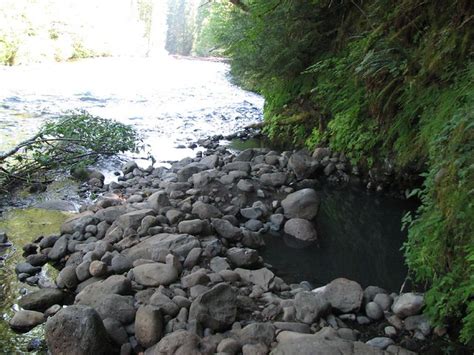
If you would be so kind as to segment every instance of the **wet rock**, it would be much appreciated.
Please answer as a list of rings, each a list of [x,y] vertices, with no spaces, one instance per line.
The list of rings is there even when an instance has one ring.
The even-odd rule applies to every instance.
[[[252,249],[246,248],[241,248],[233,247],[228,250],[226,255],[233,265],[237,267],[248,267],[253,265],[258,262],[258,255],[257,251]]]
[[[163,322],[162,315],[160,310],[154,307],[150,306],[140,306],[137,311],[136,315],[135,324],[135,336],[139,344],[145,348],[149,348],[155,344],[161,339],[163,331]]]
[[[325,315],[330,309],[330,304],[324,295],[320,293],[316,293],[308,291],[302,291],[295,296],[294,305],[296,312],[296,319],[304,323],[309,324],[316,322],[321,317]]]
[[[300,240],[307,241],[313,241],[317,240],[317,234],[316,230],[310,221],[300,218],[292,218],[287,221],[284,226],[284,232]]]
[[[317,215],[320,202],[320,200],[315,190],[307,188],[308,189],[303,189],[290,194],[281,202],[284,212],[285,216],[288,218],[301,218],[309,220],[313,219]]]
[[[241,230],[233,225],[227,220],[223,219],[212,219],[212,225],[218,234],[225,239],[234,240],[238,239],[241,235]]]
[[[146,264],[140,265],[132,269],[135,281],[140,284],[144,286],[151,287],[162,285],[168,285],[172,283],[177,280],[178,276],[178,270],[174,266],[166,264],[160,263],[150,263]]]
[[[61,303],[64,297],[64,293],[59,289],[45,288],[35,291],[31,292],[23,296],[18,302],[19,306],[27,310],[31,310],[43,312],[47,309],[53,305],[57,303]]]
[[[422,294],[412,293],[404,293],[397,298],[392,306],[392,311],[399,317],[403,319],[409,316],[415,315],[419,313],[424,305],[424,298]]]
[[[48,319],[45,329],[45,335],[49,351],[53,354],[108,354],[111,349],[108,339],[107,333],[100,317],[94,309],[84,306],[71,306],[63,309],[54,316]]]
[[[332,307],[343,313],[349,313],[354,311],[358,311],[361,305],[363,296],[363,291],[361,287],[357,282],[353,281],[343,278],[339,278],[332,281],[332,282],[325,286],[324,293],[327,299],[330,303]]]
[[[224,283],[222,283],[213,287],[213,288],[197,297],[192,303],[189,314],[189,320],[195,320],[206,327],[215,330],[225,330],[233,324],[236,318],[237,310],[236,293],[230,286]]]
[[[47,263],[48,259],[48,256],[44,254],[32,254],[34,255],[29,255],[26,259],[27,262],[33,266],[38,266],[40,267]]]
[[[15,267],[15,272],[18,274],[25,274],[32,275],[37,273],[41,271],[41,267],[35,267],[28,263],[22,262],[24,263],[18,263]]]
[[[16,312],[14,316],[10,319],[9,324],[12,329],[21,332],[26,332],[30,330],[38,325],[43,323],[45,319],[43,313],[35,311],[29,310],[21,310]]]

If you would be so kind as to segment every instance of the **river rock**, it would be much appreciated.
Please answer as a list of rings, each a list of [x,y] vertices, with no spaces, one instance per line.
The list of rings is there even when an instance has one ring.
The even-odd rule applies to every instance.
[[[226,164],[223,168],[223,169],[225,172],[236,171],[234,170],[241,171],[246,173],[250,173],[251,169],[251,167],[250,163],[241,161],[236,161]]]
[[[111,347],[108,341],[108,336],[102,321],[98,313],[90,307],[73,305],[63,309],[54,316],[48,319],[45,329],[45,335],[49,351],[53,354],[71,354],[75,355],[86,354],[107,354],[111,352]]]
[[[56,280],[56,283],[59,288],[75,289],[79,281],[76,274],[76,270],[75,266],[66,266],[60,271]]]
[[[132,290],[130,280],[125,277],[121,275],[113,275],[104,280],[95,282],[86,286],[77,294],[75,299],[75,303],[85,305],[93,305],[96,300],[104,297],[109,294],[113,294],[126,295],[130,294]]]
[[[268,290],[275,277],[274,273],[267,268],[263,268],[256,270],[251,270],[236,268],[234,271],[239,275],[242,280],[252,284],[257,285],[263,288],[264,291]]]
[[[242,345],[249,344],[264,344],[268,347],[272,343],[275,337],[275,327],[270,323],[258,322],[260,323],[253,323],[246,326],[237,333],[237,335]]]
[[[107,318],[103,320],[103,324],[107,332],[107,333],[112,341],[117,344],[120,345],[124,344],[128,342],[128,335],[125,329],[120,322],[115,319],[109,318]]]
[[[144,286],[151,287],[155,287],[161,285],[168,285],[176,281],[178,277],[178,270],[174,266],[166,264],[160,263],[149,263],[140,265],[132,269],[133,274],[136,282]]]
[[[353,281],[343,278],[339,278],[334,280],[330,283],[324,287],[324,294],[327,300],[330,302],[331,306],[340,312],[345,313],[349,313],[354,311],[358,311],[361,306],[363,297],[363,291],[361,287],[357,282]]]
[[[409,316],[415,315],[420,312],[424,305],[424,298],[422,294],[414,293],[404,293],[399,296],[395,301],[392,306],[392,311],[399,317],[403,319]]]
[[[248,267],[253,265],[257,263],[259,255],[257,251],[253,249],[245,248],[241,248],[233,247],[228,250],[226,255],[233,265],[237,267]]]
[[[233,225],[228,220],[215,218],[213,219],[212,220],[212,225],[218,234],[225,239],[234,240],[238,239],[241,235],[241,230]]]
[[[198,219],[192,219],[194,220],[189,220],[181,221],[178,225],[178,229],[180,234],[181,233],[195,235],[199,234],[203,231],[204,227],[204,223],[202,220]]]
[[[186,276],[181,278],[181,283],[184,289],[185,288],[190,288],[196,285],[200,284],[205,285],[209,283],[210,281],[209,277],[205,272],[201,271],[197,271],[195,272],[190,274]]]
[[[413,315],[415,316],[410,316],[406,318],[405,317],[404,323],[405,329],[411,331],[415,330],[419,330],[424,336],[428,336],[431,332],[431,327],[429,319],[425,317],[427,316],[421,315]]]
[[[122,255],[128,257],[132,262],[138,259],[152,259],[153,254],[153,250],[168,250],[177,255],[184,257],[186,257],[190,250],[197,247],[200,247],[200,241],[195,237],[188,234],[175,234],[161,233],[163,234],[158,234],[146,239],[138,244],[130,248],[123,251]]]
[[[274,173],[265,173],[260,176],[260,181],[265,185],[275,187],[279,187],[285,184],[288,179],[288,174],[283,172],[276,172]]]
[[[317,240],[317,234],[316,230],[311,222],[305,219],[299,218],[292,218],[287,221],[284,226],[284,232],[300,240],[307,241],[313,241]]]
[[[140,306],[137,311],[136,315],[135,324],[135,336],[139,344],[145,348],[149,348],[155,344],[161,339],[163,331],[163,322],[162,315],[160,310],[154,307],[150,306]]]
[[[103,222],[112,223],[119,217],[124,214],[128,212],[128,207],[123,205],[119,205],[121,206],[111,206],[98,210],[95,214],[95,216]]]
[[[206,327],[217,331],[224,330],[231,326],[235,321],[237,313],[237,302],[236,293],[229,284],[222,283],[215,286],[208,291],[202,294],[193,301],[190,308],[189,317],[190,321],[195,320]]]
[[[212,169],[216,167],[218,164],[219,160],[219,156],[215,154],[214,154],[207,156],[203,157],[200,161],[200,163],[206,165],[208,169]]]
[[[18,274],[25,274],[32,275],[40,272],[41,271],[41,267],[35,267],[28,263],[23,262],[21,263],[16,264],[15,268],[15,272]]]
[[[213,349],[205,343],[195,334],[189,331],[183,330],[178,330],[167,335],[161,339],[159,343],[145,351],[145,355],[175,355],[210,355],[214,353]]]
[[[377,303],[383,311],[388,311],[390,308],[393,302],[393,298],[389,295],[384,293],[379,293],[374,297],[373,302]]]
[[[155,213],[153,209],[142,209],[126,213],[118,217],[114,222],[112,226],[117,226],[121,227],[124,231],[130,228],[136,230],[140,226],[142,221],[144,217],[149,216],[153,216]]]
[[[382,318],[383,318],[384,314],[382,309],[377,303],[373,302],[370,302],[366,304],[365,308],[365,312],[369,318],[373,319],[374,320],[378,320]]]
[[[313,189],[307,188],[295,192],[288,195],[281,203],[284,213],[287,218],[301,218],[309,220],[313,219],[317,215],[320,202],[320,200],[315,190]]]
[[[132,296],[124,296],[116,294],[109,294],[95,300],[90,306],[94,308],[98,313],[102,319],[110,318],[115,319],[123,324],[128,324],[134,321],[136,311],[134,307],[134,300]]]
[[[162,311],[165,315],[169,315],[173,317],[177,315],[179,311],[179,308],[169,297],[162,293],[161,294],[160,290],[156,292],[150,297],[149,304],[156,307],[157,308],[161,309]]]
[[[385,337],[375,337],[366,342],[366,344],[379,349],[385,349],[390,345],[394,344],[394,342],[391,338]]]
[[[80,213],[69,218],[62,224],[60,230],[62,234],[72,234],[75,232],[83,233],[86,226],[90,224],[96,224],[99,222],[98,218],[94,216],[93,212],[89,211],[84,212]]]
[[[238,183],[237,182],[237,187],[240,191],[245,192],[251,192],[255,190],[255,187],[252,181],[248,179],[240,179]]]
[[[217,347],[217,352],[231,355],[235,355],[239,353],[241,349],[241,344],[239,344],[239,342],[232,338],[223,338],[219,343]]]
[[[21,310],[15,313],[15,314],[9,322],[10,327],[15,330],[21,332],[26,332],[40,324],[41,324],[45,321],[43,313],[35,311],[29,310]]]
[[[263,213],[262,209],[261,209],[257,207],[250,207],[246,208],[242,208],[240,211],[240,213],[244,218],[249,219],[258,219],[262,217]]]
[[[23,296],[18,302],[19,306],[27,310],[31,310],[43,312],[54,304],[61,303],[64,297],[64,294],[61,290],[52,288],[46,288],[31,292]]]
[[[200,219],[205,220],[203,219],[219,218],[223,215],[222,214],[215,206],[199,201],[197,201],[197,202],[193,204],[192,213],[192,214],[197,215]]]
[[[309,324],[316,322],[320,317],[325,315],[330,309],[330,304],[326,298],[323,293],[316,293],[308,291],[302,291],[295,296],[294,305],[296,312],[296,318],[300,321],[304,323]]]
[[[159,212],[161,208],[165,207],[170,206],[170,204],[167,193],[164,191],[157,191],[148,197],[147,202],[149,207],[152,208],[155,212]]]
[[[124,175],[131,173],[134,170],[138,168],[137,162],[129,160],[131,161],[127,161],[122,167],[122,171]]]
[[[180,182],[187,182],[189,178],[195,174],[208,169],[208,166],[199,162],[192,162],[184,167],[178,171],[177,175],[179,183]]]

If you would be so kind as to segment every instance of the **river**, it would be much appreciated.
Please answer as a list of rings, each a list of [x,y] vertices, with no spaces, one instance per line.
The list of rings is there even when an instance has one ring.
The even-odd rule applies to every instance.
[[[251,124],[262,120],[264,101],[262,97],[233,85],[229,80],[227,63],[169,57],[156,58],[104,58],[84,60],[75,62],[16,67],[0,67],[0,151],[4,151],[32,135],[46,119],[53,119],[70,110],[86,110],[91,114],[133,125],[141,133],[157,161],[165,162],[195,155],[196,151],[187,147],[192,143],[215,134],[232,134]],[[400,231],[400,219],[405,212],[413,207],[402,201],[379,195],[371,195],[360,189],[333,190],[323,188],[321,212],[318,217],[318,230],[321,240],[320,247],[300,248],[281,236],[267,236],[267,247],[262,253],[266,262],[273,264],[280,275],[290,282],[309,281],[314,285],[321,285],[336,277],[347,277],[360,282],[363,286],[378,285],[396,292],[406,276],[406,270],[400,248],[406,235]],[[19,260],[21,247],[34,236],[12,237],[13,246],[0,254],[8,256],[0,270],[0,292],[3,296],[0,306],[4,321],[0,321],[0,351],[23,351],[27,342],[39,334],[37,330],[24,335],[17,335],[9,330],[6,321],[11,317],[15,302],[23,285],[17,282],[14,272],[14,261]],[[118,166],[115,160],[100,166],[110,180]],[[17,218],[26,223],[23,215],[9,214],[4,215],[0,227],[9,224],[8,218]],[[67,190],[62,192],[62,198],[72,198]],[[38,198],[29,196],[26,206]],[[45,223],[48,216],[41,215]]]

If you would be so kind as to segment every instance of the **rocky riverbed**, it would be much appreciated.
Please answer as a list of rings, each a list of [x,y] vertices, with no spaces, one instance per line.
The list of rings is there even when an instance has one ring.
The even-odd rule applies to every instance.
[[[270,231],[288,235],[307,245],[318,243],[318,235],[314,224],[321,198],[315,187],[322,176],[340,180],[350,180],[349,163],[341,156],[319,148],[311,155],[305,152],[277,152],[262,148],[250,149],[234,154],[211,140],[199,142],[208,148],[193,158],[186,158],[167,167],[140,169],[133,160],[125,164],[119,181],[104,185],[101,176],[93,172],[89,189],[102,196],[93,205],[82,206],[81,212],[66,221],[56,235],[40,236],[24,247],[25,261],[16,265],[18,278],[40,288],[20,297],[18,310],[9,323],[16,331],[27,331],[45,322],[45,342],[51,354],[214,354],[411,354],[421,349],[426,341],[443,334],[443,329],[432,329],[428,321],[421,313],[424,304],[423,295],[411,292],[396,295],[373,285],[364,289],[356,282],[341,277],[315,290],[309,283],[287,284],[258,253],[265,244],[263,235]],[[36,277],[47,262],[61,270],[54,281]]]

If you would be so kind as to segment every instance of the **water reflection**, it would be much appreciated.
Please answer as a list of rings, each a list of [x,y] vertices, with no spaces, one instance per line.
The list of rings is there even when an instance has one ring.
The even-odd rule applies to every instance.
[[[320,210],[316,220],[320,247],[316,245],[303,245],[294,239],[273,235],[267,236],[267,245],[262,254],[265,260],[274,266],[285,280],[292,282],[309,281],[315,286],[323,285],[338,277],[344,277],[358,281],[364,286],[375,285],[394,291],[398,291],[405,278],[407,271],[400,248],[407,235],[401,231],[401,218],[407,211],[416,208],[411,202],[394,199],[386,196],[370,195],[361,190],[347,188],[342,190],[325,189],[321,191],[322,199]]]

